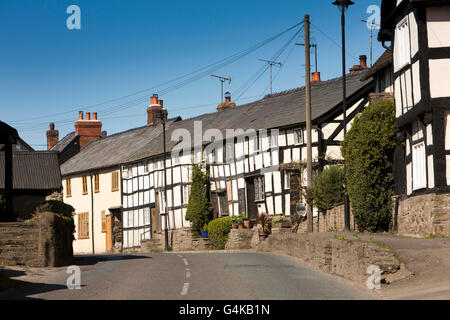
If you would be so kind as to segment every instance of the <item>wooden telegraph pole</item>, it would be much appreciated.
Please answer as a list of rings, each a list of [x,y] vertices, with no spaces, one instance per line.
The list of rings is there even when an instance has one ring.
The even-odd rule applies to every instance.
[[[312,127],[311,122],[311,78],[310,51],[310,19],[309,15],[305,15],[304,25],[305,35],[305,66],[306,70],[305,74],[306,94],[306,118],[307,140],[307,185],[308,191],[312,186],[312,135],[311,131]],[[313,214],[311,205],[307,203],[307,232],[313,232]]]

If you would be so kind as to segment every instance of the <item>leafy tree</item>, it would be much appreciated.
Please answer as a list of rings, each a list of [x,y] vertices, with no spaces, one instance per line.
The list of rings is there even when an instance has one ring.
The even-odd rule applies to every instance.
[[[392,209],[391,198],[393,194],[393,186],[394,182],[392,170],[393,159],[396,142],[395,112],[394,103],[390,101],[378,101],[367,108],[355,119],[354,123],[346,136],[341,150],[347,164],[346,177],[349,195],[355,220],[359,230],[364,231],[375,232],[389,229]]]
[[[313,192],[314,204],[320,211],[324,211],[332,209],[335,206],[344,202],[344,189],[345,177],[343,167],[339,166],[331,166],[318,175],[315,180]]]
[[[199,232],[201,231],[203,226],[208,223],[211,219],[211,213],[209,209],[210,204],[208,200],[207,193],[207,184],[208,182],[206,174],[203,172],[201,166],[195,163],[193,167],[192,177],[192,181],[191,192],[189,198],[188,206],[186,214],[186,219],[192,223],[192,229]]]

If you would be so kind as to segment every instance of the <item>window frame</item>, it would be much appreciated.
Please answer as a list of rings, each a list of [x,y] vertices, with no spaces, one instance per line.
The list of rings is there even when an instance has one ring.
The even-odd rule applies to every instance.
[[[88,239],[90,238],[89,229],[89,214],[88,212],[84,212],[82,213],[78,213],[77,238],[77,239],[81,240],[84,239]]]
[[[99,193],[100,191],[100,183],[99,174],[94,174],[94,193]]]
[[[398,37],[396,37],[396,43],[395,47],[396,51],[395,57],[397,60],[395,71],[398,71],[411,64],[411,45],[410,28],[410,24],[408,16],[407,16],[397,24],[396,29]],[[402,48],[402,50],[399,49]]]
[[[111,173],[111,190],[112,192],[116,192],[119,191],[119,176],[118,171],[115,171]]]
[[[82,176],[82,195],[87,195],[88,193],[88,187],[87,180],[87,176]]]
[[[67,178],[66,181],[66,198],[68,198],[72,197],[71,183],[71,179],[69,178]]]
[[[290,190],[291,188],[291,173],[288,171],[284,171],[284,189],[286,190]]]
[[[265,201],[265,190],[264,185],[265,181],[264,176],[258,176],[260,177],[255,177],[254,181],[255,193],[255,202],[260,202]]]
[[[101,231],[102,233],[106,233],[106,214],[105,210],[102,210],[101,213]]]
[[[428,188],[427,187],[427,175],[426,154],[426,150],[425,141],[422,141],[412,145],[412,191],[416,191]]]
[[[303,145],[304,143],[304,134],[303,129],[299,128],[301,129],[295,129],[293,130],[294,138],[294,145]],[[298,138],[297,132],[301,133],[300,138]]]

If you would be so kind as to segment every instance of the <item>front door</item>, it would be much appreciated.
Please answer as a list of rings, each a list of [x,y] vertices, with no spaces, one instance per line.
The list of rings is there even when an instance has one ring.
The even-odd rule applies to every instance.
[[[107,215],[106,218],[106,234],[105,232],[106,240],[106,250],[107,252],[111,252],[112,250],[112,222],[111,224],[112,218],[111,220],[112,215]]]
[[[249,220],[253,223],[256,223],[258,218],[258,211],[257,206],[255,202],[255,193],[254,178],[247,178],[246,180],[247,200],[247,211]]]

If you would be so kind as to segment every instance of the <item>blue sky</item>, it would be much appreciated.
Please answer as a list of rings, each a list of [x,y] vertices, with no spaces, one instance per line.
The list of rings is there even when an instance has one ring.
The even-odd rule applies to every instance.
[[[21,137],[36,149],[45,149],[46,140],[45,135],[49,122],[54,122],[62,137],[71,132],[79,110],[97,112],[105,130],[110,134],[144,125],[146,121],[146,110],[151,94],[160,92],[164,87],[142,91],[198,69],[245,49],[278,33],[301,21],[305,14],[310,14],[312,23],[311,40],[319,44],[319,69],[323,80],[340,76],[341,70],[340,31],[340,15],[330,0],[306,1],[281,0],[277,1],[231,0],[227,1],[209,0],[184,1],[178,0],[161,1],[141,0],[1,0],[0,5],[0,40],[3,45],[0,51],[0,119],[17,128]],[[225,90],[242,95],[237,104],[254,101],[268,92],[269,72],[264,73],[247,91],[239,90],[264,64],[257,59],[269,59],[295,34],[293,30],[260,49],[213,73],[233,78],[231,84],[225,84]],[[185,118],[214,111],[220,100],[220,82],[216,79],[207,76],[175,90],[171,90],[161,96],[171,117],[179,115]],[[369,55],[370,31],[361,20],[369,17],[365,10],[371,5],[381,5],[379,0],[355,0],[356,4],[347,11],[347,69],[356,63],[360,54]],[[274,92],[304,86],[304,47],[291,45],[278,59],[286,64],[279,70],[274,68]],[[69,30],[66,26],[67,6],[77,4],[81,10],[81,30]],[[374,60],[383,52],[381,45],[374,40]]]

